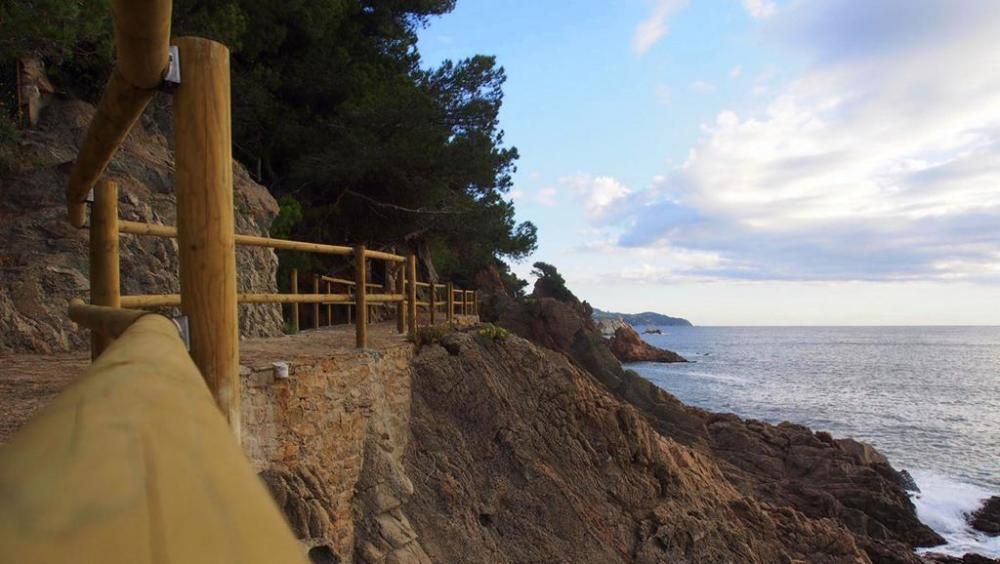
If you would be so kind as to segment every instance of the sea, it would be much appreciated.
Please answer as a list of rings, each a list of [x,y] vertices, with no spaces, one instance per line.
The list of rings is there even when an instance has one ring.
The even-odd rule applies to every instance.
[[[692,362],[675,364],[637,363],[627,366],[690,405],[774,423],[788,421],[873,444],[898,469],[907,469],[922,492],[911,495],[920,519],[949,541],[930,551],[956,555],[972,552],[1000,558],[1000,537],[988,537],[969,528],[965,517],[991,495],[1000,495],[1000,327],[933,327],[659,327],[663,334],[642,334],[651,345],[676,351]]]

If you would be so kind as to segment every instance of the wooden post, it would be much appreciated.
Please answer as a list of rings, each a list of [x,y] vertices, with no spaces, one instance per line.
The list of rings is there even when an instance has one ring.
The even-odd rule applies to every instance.
[[[447,319],[448,323],[453,323],[455,305],[454,300],[454,286],[452,282],[447,282]]]
[[[406,290],[405,283],[406,278],[405,274],[406,268],[404,264],[397,264],[396,269],[396,293],[405,295]],[[397,302],[396,312],[397,318],[397,332],[401,334],[405,332],[405,298],[404,300]]]
[[[178,242],[180,270],[181,310],[189,317],[191,335],[191,355],[206,381],[215,400],[238,440],[240,436],[240,400],[238,322],[234,215],[229,50],[222,44],[196,37],[183,37],[176,40],[181,60],[181,82],[174,97],[175,132],[176,146],[175,154]]]
[[[114,182],[102,181],[97,183],[91,214],[89,257],[90,266],[91,304],[112,307],[120,307],[120,272],[118,218],[118,188]],[[92,359],[96,359],[111,342],[111,338],[92,333]]]
[[[299,333],[299,310],[300,304],[294,302],[291,306],[291,317],[292,333]],[[290,283],[290,292],[293,294],[298,294],[298,269],[292,269]]]
[[[430,312],[429,317],[431,326],[435,325],[436,305],[436,285],[432,282],[429,287],[430,290],[429,305]]]
[[[479,301],[478,290],[473,290],[473,315],[479,316]]]
[[[327,303],[327,325],[332,327],[333,323],[333,312],[332,307],[333,307],[332,303]],[[329,282],[327,282],[326,287],[326,294],[332,294],[332,284]]]
[[[355,300],[356,306],[355,310],[356,314],[356,348],[367,348],[367,329],[368,319],[366,314],[367,308],[367,290],[366,285],[367,277],[366,266],[365,245],[361,244],[356,246],[354,251],[355,255],[355,279],[356,287]]]
[[[417,323],[417,279],[416,256],[412,254],[407,254],[407,271],[408,285],[407,289],[408,301],[408,315],[407,313],[409,335],[412,337],[416,335]]]
[[[356,307],[349,304],[347,306],[347,323],[350,324],[352,323],[352,310]],[[354,298],[354,291],[349,285],[347,288],[347,292],[351,297],[353,301]]]
[[[317,330],[320,326],[320,305],[318,302],[313,304],[313,328]],[[313,274],[313,294],[320,294],[320,278],[318,274]]]

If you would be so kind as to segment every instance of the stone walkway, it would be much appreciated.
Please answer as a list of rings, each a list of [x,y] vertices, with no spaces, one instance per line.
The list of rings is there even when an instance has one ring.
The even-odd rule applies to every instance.
[[[89,364],[89,352],[75,352],[45,355],[25,354],[0,354],[0,446],[26,422],[33,412],[48,403],[60,392],[86,371]],[[337,325],[280,337],[247,339],[241,340],[241,365],[256,370],[266,369],[275,361],[286,361],[297,364],[329,358],[334,355],[365,354],[355,348],[355,329],[353,325]],[[400,346],[408,346],[407,337],[396,332],[396,325],[394,321],[369,324],[369,348],[376,350],[385,350]],[[473,322],[473,316],[457,316],[457,322],[461,325]]]

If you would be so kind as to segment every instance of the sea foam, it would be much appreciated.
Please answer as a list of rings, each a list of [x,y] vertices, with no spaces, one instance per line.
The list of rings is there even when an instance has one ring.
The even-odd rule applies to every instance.
[[[957,556],[970,552],[995,558],[1000,557],[1000,537],[990,537],[971,528],[968,523],[968,515],[980,508],[984,500],[995,494],[984,488],[974,485],[957,481],[928,471],[914,470],[912,474],[921,492],[911,494],[919,519],[947,540],[947,544],[935,547],[920,549],[919,552],[933,552]]]

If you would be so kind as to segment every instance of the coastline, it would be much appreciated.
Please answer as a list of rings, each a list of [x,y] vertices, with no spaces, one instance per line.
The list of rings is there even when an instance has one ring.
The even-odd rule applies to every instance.
[[[967,514],[977,510],[989,496],[1000,494],[1000,489],[988,480],[993,474],[986,472],[987,481],[977,481],[971,471],[963,475],[936,468],[916,452],[904,457],[899,457],[900,444],[892,443],[893,448],[885,449],[882,445],[890,432],[902,433],[903,422],[886,423],[884,429],[869,429],[860,433],[857,423],[847,425],[829,413],[812,413],[807,417],[801,417],[808,409],[793,402],[799,398],[793,394],[785,399],[789,403],[782,411],[780,401],[740,402],[743,397],[767,394],[753,389],[757,381],[732,367],[727,370],[719,369],[725,363],[712,355],[725,355],[723,351],[693,350],[683,338],[683,333],[691,328],[663,328],[664,335],[644,334],[643,339],[655,346],[675,347],[680,340],[681,345],[675,349],[694,360],[703,362],[697,367],[640,363],[626,365],[654,384],[677,396],[686,405],[713,411],[731,411],[745,417],[758,418],[773,423],[789,420],[817,429],[828,429],[840,436],[851,436],[870,442],[891,460],[895,468],[911,471],[921,493],[911,492],[910,497],[920,520],[947,540],[948,544],[917,549],[918,555],[941,554],[958,557],[970,552],[992,558],[1000,558],[1000,537],[992,537],[973,530],[967,521]],[[667,379],[664,374],[675,374],[675,380]],[[745,331],[756,331],[761,328],[739,328]],[[885,417],[890,421],[895,415],[891,411]],[[854,432],[843,432],[846,427]],[[773,372],[780,370],[771,366]]]

